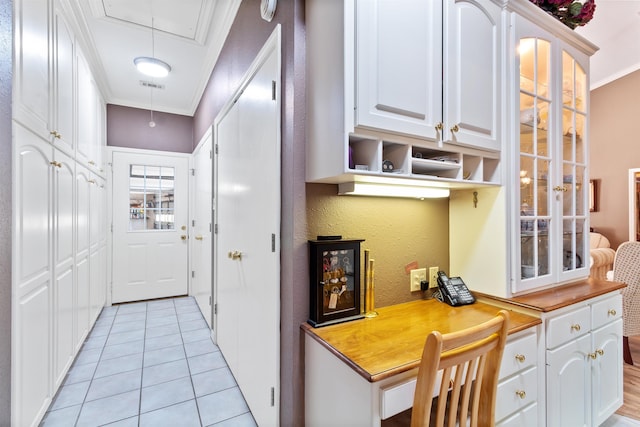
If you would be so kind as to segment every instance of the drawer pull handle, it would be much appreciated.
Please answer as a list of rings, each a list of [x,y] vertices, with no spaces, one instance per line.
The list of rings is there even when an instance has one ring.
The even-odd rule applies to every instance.
[[[604,350],[602,349],[597,349],[596,352],[599,356],[603,356],[604,354]]]
[[[515,393],[519,398],[524,399],[526,398],[526,392],[523,390],[516,390]]]
[[[571,325],[571,330],[580,331],[581,328],[579,324],[575,324]]]
[[[609,309],[608,312],[608,314],[612,316],[616,316],[617,313],[615,309]]]
[[[589,357],[594,360],[597,358],[597,354],[595,352],[593,353],[589,353],[588,356]]]
[[[518,362],[524,362],[526,359],[525,355],[521,354],[517,354],[516,353],[515,358]]]

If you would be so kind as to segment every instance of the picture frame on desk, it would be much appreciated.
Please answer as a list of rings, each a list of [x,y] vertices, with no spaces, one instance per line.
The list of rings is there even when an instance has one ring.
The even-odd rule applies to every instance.
[[[310,312],[308,323],[315,327],[319,327],[362,318],[360,298],[361,292],[360,259],[361,243],[364,239],[354,239],[348,240],[336,239],[334,240],[309,240],[309,256]]]

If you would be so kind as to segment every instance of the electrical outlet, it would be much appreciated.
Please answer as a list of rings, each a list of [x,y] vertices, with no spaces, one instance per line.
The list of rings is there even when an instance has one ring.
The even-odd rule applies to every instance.
[[[430,267],[429,270],[429,286],[430,288],[437,287],[437,274],[439,270],[439,267],[435,266],[436,267]]]
[[[426,268],[417,269],[411,270],[410,275],[410,292],[416,291],[421,291],[421,286],[420,282],[427,279],[427,272]]]

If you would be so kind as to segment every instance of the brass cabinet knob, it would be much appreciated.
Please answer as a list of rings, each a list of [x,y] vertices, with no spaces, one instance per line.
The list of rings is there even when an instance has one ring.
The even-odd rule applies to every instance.
[[[588,357],[594,360],[597,358],[597,354],[595,352],[594,353],[590,353],[589,352]]]
[[[554,192],[555,191],[562,192],[566,192],[569,190],[564,186],[555,186],[557,187],[553,187]]]
[[[526,359],[525,355],[521,354],[516,354],[515,357],[516,360],[521,363],[525,361]]]
[[[602,349],[597,349],[596,352],[599,356],[603,356],[604,354],[604,350]]]
[[[96,164],[96,162],[92,160],[91,159],[88,163],[93,166],[97,165]]]
[[[60,135],[57,131],[53,130],[54,131],[50,131],[50,135],[54,136],[54,138],[59,139],[61,139],[61,133]]]
[[[524,399],[526,398],[526,392],[523,390],[516,390],[515,393],[519,398]]]
[[[228,257],[233,260],[241,260],[242,258],[242,252],[235,250],[237,251],[229,251],[228,253]]]
[[[582,330],[581,329],[580,325],[578,324],[575,324],[571,325],[571,330],[578,331]]]
[[[442,131],[443,129],[443,123],[439,122],[435,125],[435,129],[438,131]]]
[[[203,240],[203,236],[199,235],[197,236],[195,236],[196,241],[197,240],[201,240],[199,241]]]
[[[615,316],[616,316],[617,312],[615,309],[609,309],[608,311],[608,315]]]
[[[459,127],[456,123],[455,125],[453,125],[450,129],[452,133],[455,133],[459,131]]]
[[[50,165],[54,166],[58,168],[61,168],[62,166],[63,165],[59,162],[55,161],[51,161],[50,164]]]
[[[184,241],[187,240],[187,235],[181,235],[180,237],[182,238],[180,239]]]

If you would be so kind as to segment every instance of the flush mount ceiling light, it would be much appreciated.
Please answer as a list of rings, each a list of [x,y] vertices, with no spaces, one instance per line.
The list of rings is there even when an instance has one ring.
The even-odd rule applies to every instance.
[[[171,70],[171,67],[165,62],[160,60],[155,57],[155,48],[154,25],[154,18],[152,15],[151,20],[151,57],[145,57],[143,56],[134,58],[134,63],[138,71],[148,76],[161,78],[167,76]]]
[[[156,58],[148,57],[137,57],[134,59],[134,63],[139,72],[152,77],[166,77],[169,73],[171,71],[171,67],[166,63]]]
[[[338,195],[354,195],[377,196],[392,197],[415,198],[421,199],[428,198],[448,198],[450,193],[449,189],[406,185],[389,185],[373,183],[359,182],[348,182],[339,184]]]

